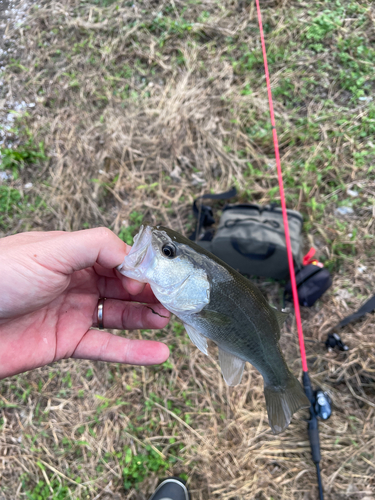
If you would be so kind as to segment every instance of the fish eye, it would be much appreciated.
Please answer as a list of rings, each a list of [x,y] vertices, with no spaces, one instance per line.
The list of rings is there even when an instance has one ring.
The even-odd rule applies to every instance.
[[[164,256],[170,259],[174,258],[176,256],[177,250],[175,245],[171,243],[165,243],[162,248],[162,252]]]

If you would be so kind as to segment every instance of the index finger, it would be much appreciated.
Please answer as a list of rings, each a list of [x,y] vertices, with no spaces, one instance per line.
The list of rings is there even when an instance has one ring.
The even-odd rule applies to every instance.
[[[144,289],[146,284],[124,276],[116,269],[109,269],[102,266],[96,263],[94,266],[96,272],[99,276],[109,278],[116,278],[122,284],[122,288],[132,295],[137,295],[141,293]]]
[[[127,301],[155,304],[160,302],[155,296],[149,284],[134,282],[136,287],[141,286],[141,291],[139,292],[137,287],[134,293],[132,288],[127,283],[125,287],[122,279],[102,277],[97,282],[97,287],[101,297],[112,298]]]

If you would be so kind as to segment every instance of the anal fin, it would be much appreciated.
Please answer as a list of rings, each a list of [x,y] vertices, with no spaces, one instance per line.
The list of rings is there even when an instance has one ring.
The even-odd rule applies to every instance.
[[[225,381],[229,386],[233,386],[238,385],[241,381],[245,364],[246,362],[236,356],[225,351],[219,347],[219,360],[222,373]]]
[[[193,327],[192,326],[185,323],[184,324],[185,328],[189,336],[191,341],[195,344],[198,349],[206,355],[208,355],[207,345],[207,341],[205,337],[198,331]]]

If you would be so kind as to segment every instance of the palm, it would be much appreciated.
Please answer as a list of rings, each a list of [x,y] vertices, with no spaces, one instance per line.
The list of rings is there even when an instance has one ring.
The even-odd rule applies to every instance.
[[[28,315],[29,325],[24,331],[22,336],[18,336],[16,343],[20,353],[24,352],[27,357],[29,356],[28,344],[38,346],[38,351],[34,359],[38,366],[62,359],[72,357],[86,334],[95,321],[94,315],[100,294],[99,283],[102,278],[97,277],[92,269],[77,272],[72,276],[69,285],[63,293],[56,296],[50,303],[38,310]]]

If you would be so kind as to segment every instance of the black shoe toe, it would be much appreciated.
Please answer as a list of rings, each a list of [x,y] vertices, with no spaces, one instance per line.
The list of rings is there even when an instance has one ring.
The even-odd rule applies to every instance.
[[[161,482],[149,500],[190,500],[189,492],[183,481],[178,478],[167,478]]]

